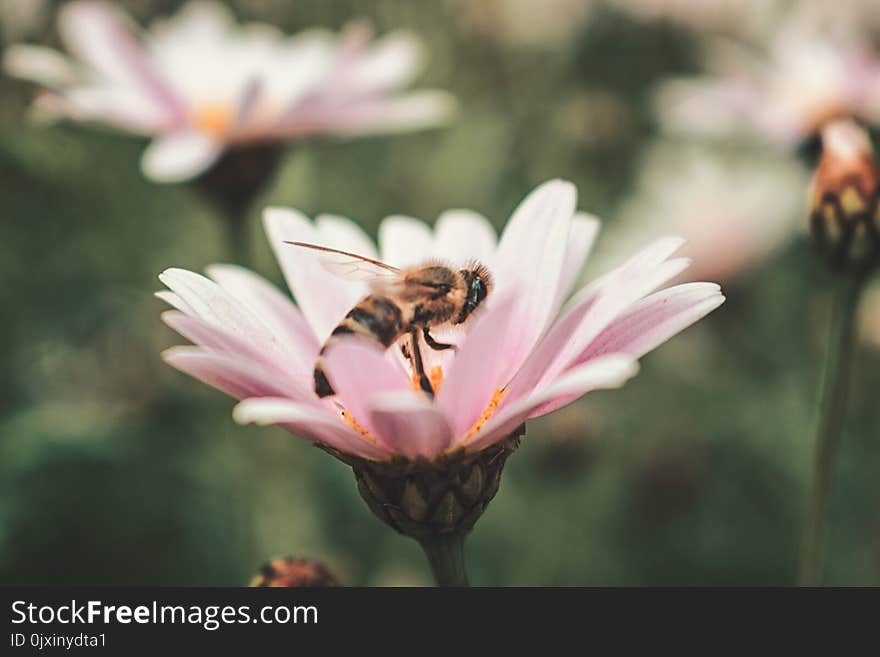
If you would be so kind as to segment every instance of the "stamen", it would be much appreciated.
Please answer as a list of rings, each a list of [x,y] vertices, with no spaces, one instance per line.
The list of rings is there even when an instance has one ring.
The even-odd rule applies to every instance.
[[[231,111],[229,107],[221,104],[206,104],[195,109],[193,117],[193,123],[196,128],[212,137],[219,138],[225,136],[228,131],[231,124]]]
[[[432,367],[429,373],[429,379],[435,394],[439,394],[443,381],[443,373],[442,366],[436,365]]]
[[[494,414],[506,393],[506,389],[497,389],[494,393],[487,406],[481,415],[465,435],[460,444],[465,444],[469,443],[492,416]]]
[[[370,431],[358,423],[347,410],[342,410],[342,419],[365,439],[376,445],[377,441]]]
[[[434,365],[428,373],[428,378],[435,395],[439,394],[443,381],[443,370],[441,365]],[[419,377],[414,374],[411,377],[411,384],[414,389],[419,392],[425,392],[421,389]]]

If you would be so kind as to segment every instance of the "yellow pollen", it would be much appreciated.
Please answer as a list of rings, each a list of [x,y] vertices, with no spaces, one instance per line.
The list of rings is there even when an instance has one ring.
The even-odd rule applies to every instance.
[[[506,393],[506,389],[497,389],[494,393],[487,406],[481,415],[465,435],[460,443],[465,445],[469,443],[492,416],[494,414]]]
[[[371,433],[371,432],[357,422],[347,410],[342,410],[342,416],[343,420],[364,438],[376,445],[376,438]]]
[[[441,365],[434,365],[428,373],[428,377],[435,395],[439,394],[443,381],[443,370]],[[422,393],[418,375],[413,374],[411,378],[411,383],[414,389]]]
[[[228,131],[231,124],[232,117],[230,107],[220,104],[207,104],[196,108],[193,115],[193,123],[196,128],[212,137],[219,138],[225,136]]]

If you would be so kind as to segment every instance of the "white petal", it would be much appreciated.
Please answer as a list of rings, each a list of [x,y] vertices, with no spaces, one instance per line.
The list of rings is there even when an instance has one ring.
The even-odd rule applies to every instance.
[[[362,438],[340,420],[331,416],[327,412],[298,404],[286,398],[266,397],[245,399],[237,405],[233,411],[233,418],[240,424],[255,423],[261,425],[278,424],[317,443],[322,443],[346,453],[372,460],[381,460],[390,457],[389,451]]]
[[[169,290],[162,290],[154,293],[154,296],[164,301],[173,307],[189,315],[197,316],[194,310],[177,295]]]
[[[231,333],[266,352],[278,354],[282,351],[278,340],[257,315],[213,281],[196,273],[181,269],[171,268],[161,273],[159,279],[185,302],[200,319]]]
[[[422,263],[432,255],[433,248],[432,244],[433,238],[432,234],[426,223],[411,217],[397,215],[386,217],[381,223],[379,229],[379,240],[381,259],[385,262],[397,267],[407,267]]]
[[[207,273],[225,290],[257,316],[276,338],[278,345],[295,361],[297,370],[305,374],[310,382],[314,365],[320,346],[310,326],[291,300],[270,283],[248,269],[235,265],[212,265],[207,268]]]
[[[400,30],[386,34],[369,46],[368,50],[355,58],[348,73],[349,92],[368,94],[387,90],[408,83],[420,67],[423,57],[423,51],[420,39],[414,34]]]
[[[330,273],[321,263],[319,256],[316,252],[285,243],[290,240],[323,245],[346,250],[351,247],[350,240],[360,229],[341,230],[338,219],[333,223],[323,222],[323,234],[303,215],[296,210],[284,208],[267,208],[263,216],[265,228],[271,244],[289,286],[300,309],[312,328],[319,342],[323,343],[344,316],[367,292],[367,284],[344,280]],[[331,225],[335,226],[335,230],[329,230]]]
[[[222,151],[222,144],[201,133],[188,131],[184,131],[161,136],[154,140],[143,154],[141,162],[142,170],[147,177],[157,182],[168,183],[181,182],[194,177],[206,171],[219,157]]]
[[[6,49],[3,58],[3,68],[11,76],[36,82],[49,87],[57,87],[75,83],[78,77],[78,72],[72,63],[60,53],[52,49],[40,46],[26,45],[15,45]]]
[[[326,214],[316,216],[315,223],[321,240],[320,244],[343,250],[363,256],[375,259],[378,255],[375,244],[357,223],[348,218],[337,215]]]
[[[470,259],[475,259],[484,264],[491,266],[493,255],[496,247],[497,237],[494,229],[488,219],[478,213],[468,210],[450,210],[441,214],[436,223],[435,230],[434,256],[450,260],[455,263],[463,263]]]

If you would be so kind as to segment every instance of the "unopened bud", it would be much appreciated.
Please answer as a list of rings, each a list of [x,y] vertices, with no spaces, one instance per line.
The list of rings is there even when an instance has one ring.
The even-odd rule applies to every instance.
[[[375,515],[400,533],[420,541],[429,540],[445,535],[466,536],[497,492],[503,468],[507,458],[517,449],[520,437],[525,431],[521,428],[507,439],[481,451],[472,453],[464,450],[446,455],[434,461],[413,461],[402,459],[380,462],[369,461],[339,456],[353,468],[361,496]]]
[[[271,560],[262,566],[258,575],[251,581],[250,586],[255,587],[287,587],[291,588],[326,587],[333,587],[338,586],[338,581],[326,567],[318,561],[300,558],[287,557]]]
[[[813,237],[822,253],[834,266],[861,269],[874,267],[880,262],[880,170],[874,158],[871,142],[865,130],[849,119],[831,122],[822,131],[822,156],[811,185],[811,207],[810,226]]]

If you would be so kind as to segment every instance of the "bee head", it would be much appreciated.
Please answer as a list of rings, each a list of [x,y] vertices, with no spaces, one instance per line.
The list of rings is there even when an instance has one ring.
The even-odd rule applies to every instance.
[[[465,301],[457,318],[454,323],[459,324],[463,323],[488,295],[492,287],[492,280],[491,275],[486,267],[478,263],[474,263],[467,268],[460,270],[466,285],[466,290]]]

